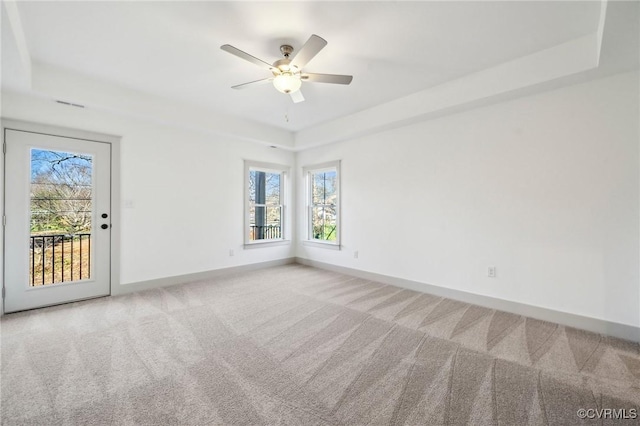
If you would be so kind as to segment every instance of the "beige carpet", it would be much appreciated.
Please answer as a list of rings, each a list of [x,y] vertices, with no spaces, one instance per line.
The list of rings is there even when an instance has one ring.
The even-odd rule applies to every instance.
[[[1,407],[3,424],[164,425],[355,425],[420,424],[443,425],[581,425],[578,409],[624,409],[628,418],[640,407],[640,354],[638,345],[562,326],[299,265],[289,265],[201,282],[8,315],[1,322]],[[586,424],[616,424],[617,420],[586,420]],[[640,424],[638,418],[622,424]]]

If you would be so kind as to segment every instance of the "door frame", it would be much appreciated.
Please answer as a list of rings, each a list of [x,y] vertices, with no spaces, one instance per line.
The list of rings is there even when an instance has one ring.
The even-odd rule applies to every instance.
[[[111,204],[110,261],[110,295],[117,294],[120,283],[120,243],[121,239],[120,226],[120,149],[121,137],[117,136],[87,131],[10,119],[0,119],[2,146],[2,161],[0,161],[0,188],[2,200],[2,222],[0,228],[0,239],[2,243],[0,250],[1,292],[0,315],[4,315],[5,273],[5,267],[4,263],[6,250],[5,231],[5,211],[6,207],[5,190],[5,139],[6,129],[30,132],[111,144],[111,189],[110,200]]]

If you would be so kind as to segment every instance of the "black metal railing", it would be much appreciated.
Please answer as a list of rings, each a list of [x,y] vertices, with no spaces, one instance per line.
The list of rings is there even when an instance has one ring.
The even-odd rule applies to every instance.
[[[30,236],[30,280],[31,286],[35,286],[81,280],[90,278],[91,266],[91,233],[77,233],[75,234],[62,234],[34,235]]]
[[[277,239],[282,238],[281,227],[280,225],[266,225],[262,226],[254,225],[250,225],[250,241],[268,239]]]

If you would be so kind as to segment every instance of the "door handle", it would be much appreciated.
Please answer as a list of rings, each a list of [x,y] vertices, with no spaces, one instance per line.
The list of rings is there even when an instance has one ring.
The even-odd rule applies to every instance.
[[[110,226],[107,224],[102,224],[101,227],[102,229],[106,229]]]

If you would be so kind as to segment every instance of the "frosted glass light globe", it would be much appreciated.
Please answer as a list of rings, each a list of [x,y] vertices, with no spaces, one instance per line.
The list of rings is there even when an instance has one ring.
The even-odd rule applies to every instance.
[[[283,93],[287,94],[295,92],[300,89],[301,85],[301,79],[289,72],[284,72],[274,78],[273,83],[275,88],[279,91]]]

